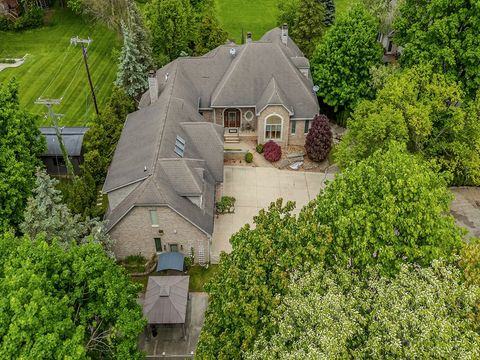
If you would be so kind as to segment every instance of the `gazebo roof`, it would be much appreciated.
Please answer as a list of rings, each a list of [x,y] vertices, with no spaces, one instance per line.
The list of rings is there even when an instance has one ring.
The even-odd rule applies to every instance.
[[[150,276],[148,280],[147,289],[145,297],[145,301],[143,307],[143,313],[149,324],[181,324],[185,323],[188,296],[189,280],[189,276]]]
[[[184,271],[184,255],[179,252],[165,252],[158,255],[158,260],[157,267],[156,271],[171,270]]]

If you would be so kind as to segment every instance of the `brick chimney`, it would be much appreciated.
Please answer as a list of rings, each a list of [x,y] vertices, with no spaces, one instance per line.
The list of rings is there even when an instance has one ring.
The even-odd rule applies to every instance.
[[[154,103],[158,98],[158,93],[159,89],[158,85],[158,81],[155,70],[150,70],[149,73],[148,80],[151,103]]]
[[[252,41],[252,34],[251,32],[247,32],[246,37],[246,43],[251,43]]]
[[[286,23],[284,23],[281,28],[281,40],[284,45],[287,45],[288,39],[288,24]]]

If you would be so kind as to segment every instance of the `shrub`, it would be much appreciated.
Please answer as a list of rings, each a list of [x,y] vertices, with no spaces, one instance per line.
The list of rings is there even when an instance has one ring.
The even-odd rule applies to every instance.
[[[278,144],[271,140],[264,145],[264,155],[265,159],[271,162],[275,162],[279,160],[280,160],[282,153],[281,148]]]
[[[251,163],[253,160],[253,154],[249,152],[248,151],[245,155],[245,160],[247,163]]]
[[[40,27],[43,25],[43,21],[44,11],[39,7],[34,6],[29,9],[16,21],[14,25],[14,29],[18,31],[20,30],[29,29]]]
[[[257,153],[262,154],[264,151],[264,145],[262,144],[258,144],[257,143],[256,148]]]
[[[216,211],[218,214],[231,213],[233,212],[234,207],[236,200],[234,197],[226,196],[222,196],[221,200],[218,202],[216,202]]]
[[[0,31],[7,31],[11,29],[12,23],[8,18],[4,16],[0,16]]]
[[[331,149],[332,145],[332,133],[329,122],[327,116],[321,114],[315,116],[313,120],[312,125],[306,137],[305,148],[308,157],[313,161],[320,162],[326,159]]]

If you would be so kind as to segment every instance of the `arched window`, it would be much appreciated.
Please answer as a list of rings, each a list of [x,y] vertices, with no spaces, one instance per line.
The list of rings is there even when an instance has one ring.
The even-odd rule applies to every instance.
[[[282,118],[277,115],[271,115],[266,119],[265,126],[265,139],[268,140],[278,140],[282,138],[282,122],[283,122]]]

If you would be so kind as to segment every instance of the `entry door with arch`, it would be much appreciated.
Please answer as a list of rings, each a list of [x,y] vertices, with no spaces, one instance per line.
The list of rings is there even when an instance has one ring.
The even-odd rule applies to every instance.
[[[224,112],[224,127],[227,128],[240,128],[240,111],[237,109],[226,109]]]

